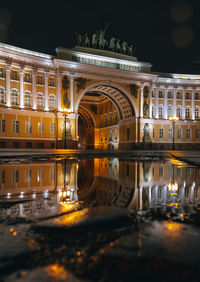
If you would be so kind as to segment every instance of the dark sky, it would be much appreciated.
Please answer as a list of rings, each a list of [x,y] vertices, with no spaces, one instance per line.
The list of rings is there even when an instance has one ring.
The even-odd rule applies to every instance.
[[[200,0],[176,0],[172,1],[162,0],[123,0],[119,1],[115,0],[67,0],[63,1],[59,0],[52,1],[40,0],[17,0],[19,1],[0,0],[0,41],[20,47],[55,55],[55,50],[56,46],[71,47],[74,45],[75,32],[83,33],[87,32],[91,34],[108,22],[109,27],[105,37],[109,40],[111,36],[127,41],[128,43],[137,45],[135,55],[140,60],[153,63],[153,70],[161,72],[196,73],[200,73],[200,64],[196,63],[200,60]]]

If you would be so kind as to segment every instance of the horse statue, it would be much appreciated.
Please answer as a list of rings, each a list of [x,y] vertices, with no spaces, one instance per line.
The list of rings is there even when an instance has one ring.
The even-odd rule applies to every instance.
[[[85,42],[84,46],[86,47],[90,47],[90,40],[88,36],[88,33],[86,33],[85,36]]]
[[[110,40],[110,43],[108,47],[111,51],[114,51],[115,49],[115,40],[116,40],[113,36]]]

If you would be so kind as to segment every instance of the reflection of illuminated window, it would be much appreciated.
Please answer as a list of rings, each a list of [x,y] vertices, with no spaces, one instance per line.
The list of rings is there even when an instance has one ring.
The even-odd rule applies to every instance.
[[[155,172],[154,167],[152,169],[152,174],[154,177]]]
[[[5,182],[5,170],[2,170],[0,173],[0,180],[1,184],[4,184]]]
[[[162,177],[163,175],[163,167],[159,167],[159,176]]]
[[[162,196],[162,190],[161,186],[158,190],[158,199],[161,200]]]
[[[13,170],[12,173],[12,182],[15,183],[19,182],[19,170]]]
[[[45,169],[41,168],[39,170],[38,168],[37,181],[39,182],[44,180],[44,170]]]
[[[168,167],[168,176],[171,177],[173,176],[173,168],[172,167]]]
[[[177,169],[177,176],[180,177],[181,177],[181,168],[179,166]]]
[[[25,178],[26,182],[31,182],[32,180],[32,170],[30,169],[26,169],[25,174]]]
[[[189,190],[187,186],[185,189],[185,197],[187,198],[189,194]]]
[[[190,177],[191,173],[191,171],[189,167],[187,167],[186,170],[186,176],[189,177]]]
[[[194,190],[194,197],[197,198],[198,196],[198,188],[195,187]]]

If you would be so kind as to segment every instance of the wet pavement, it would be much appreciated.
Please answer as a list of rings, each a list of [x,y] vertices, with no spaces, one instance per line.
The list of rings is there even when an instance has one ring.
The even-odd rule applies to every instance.
[[[160,157],[156,156],[151,162],[148,157],[94,158],[68,158],[56,157],[47,159],[44,155],[43,159],[21,159],[13,163],[2,161],[0,166],[0,276],[2,281],[142,281],[146,280],[165,281],[199,281],[200,241],[200,171],[198,167],[170,156]]]

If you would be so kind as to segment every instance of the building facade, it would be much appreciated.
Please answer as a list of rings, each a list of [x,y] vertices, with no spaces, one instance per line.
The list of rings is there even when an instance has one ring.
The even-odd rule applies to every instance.
[[[0,148],[71,148],[94,149],[122,149],[151,148],[170,149],[174,143],[176,149],[200,149],[200,75],[192,75],[152,73],[151,64],[138,61],[136,57],[130,56],[109,51],[82,47],[77,47],[69,49],[59,47],[56,49],[57,57],[27,50],[0,43]],[[174,122],[169,118],[177,118]]]

